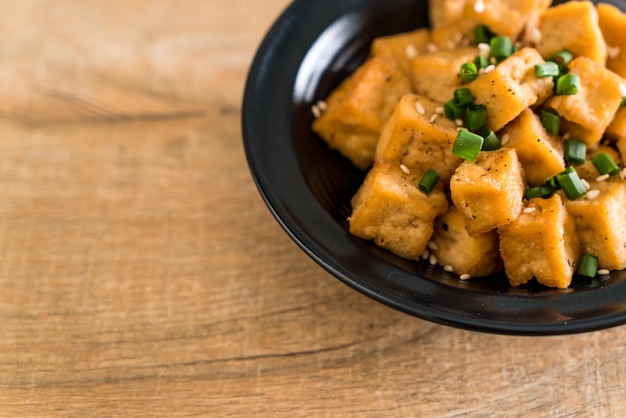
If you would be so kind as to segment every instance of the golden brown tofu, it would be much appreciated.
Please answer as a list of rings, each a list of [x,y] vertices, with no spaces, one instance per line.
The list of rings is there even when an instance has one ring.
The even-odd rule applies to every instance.
[[[606,67],[622,77],[626,79],[626,14],[621,12],[617,7],[606,3],[599,3],[596,8],[599,18],[599,25],[605,41],[607,45],[607,54]]]
[[[550,287],[567,288],[570,284],[581,254],[579,241],[574,220],[567,211],[559,195],[555,194],[549,199],[536,198],[531,200],[527,207],[517,219],[499,229],[500,243],[500,251],[504,264],[505,271],[511,285],[518,286],[526,283],[535,278],[538,282]]]
[[[376,151],[376,160],[387,160],[403,164],[410,169],[425,171],[431,168],[437,171],[442,183],[447,183],[456,167],[460,164],[462,159],[452,154],[452,149],[457,133],[457,126],[443,115],[438,115],[437,110],[441,111],[443,104],[429,99],[423,96],[410,94],[403,97],[382,131]]]
[[[612,181],[607,181],[599,183],[591,182],[591,189],[599,191],[599,195],[593,199],[583,198],[566,202],[567,209],[575,220],[577,232],[582,245],[582,252],[598,257],[598,268],[613,270],[621,270],[626,268],[626,217],[624,216],[626,207],[626,181],[616,178]]]
[[[499,252],[498,232],[494,230],[474,236],[469,234],[465,226],[465,218],[454,205],[450,205],[447,212],[436,220],[433,235],[431,239],[432,251],[440,265],[448,267],[458,275],[468,275],[472,277],[482,277],[500,272],[503,268]]]
[[[606,46],[598,21],[598,14],[593,3],[589,1],[570,1],[550,8],[543,13],[540,18],[538,28],[540,35],[540,40],[536,45],[537,49],[545,59],[564,49],[571,51],[574,55],[587,57],[599,65],[604,66],[607,53]]]
[[[472,45],[473,39],[473,31],[480,23],[477,21],[472,21],[467,19],[463,19],[444,27],[439,27],[435,29],[431,30],[431,39],[433,51],[430,52],[452,50]]]
[[[510,148],[502,148],[495,151],[481,151],[475,164],[466,160],[457,168],[450,181],[450,189],[452,201],[466,220],[466,228],[471,235],[481,234],[510,223],[518,217],[522,209],[525,184],[522,167],[517,157],[515,150]]]
[[[509,124],[499,133],[501,138],[508,137],[507,147],[514,148],[524,169],[526,179],[529,185],[536,186],[543,184],[547,180],[563,171],[565,167],[563,155],[563,143],[558,137],[548,133],[543,126],[539,117],[531,109],[525,109],[514,121]]]
[[[412,91],[412,87],[410,79],[400,68],[393,59],[382,57],[371,57],[335,90],[331,93],[326,101],[327,107],[312,125],[313,130],[333,148],[337,150],[352,161],[354,165],[362,169],[369,167],[373,161],[375,149],[384,123],[390,116],[402,95]]]
[[[561,131],[570,133],[572,137],[580,139],[586,143],[589,148],[596,146],[602,138],[604,132],[613,119],[619,107],[621,101],[620,84],[622,79],[602,66],[585,57],[578,57],[568,65],[569,73],[577,75],[580,79],[580,87],[577,94],[571,95],[555,95],[545,104],[555,111],[563,118]]]
[[[469,0],[466,5],[466,8],[464,16],[468,19],[478,21],[490,28],[493,33],[516,40],[522,33],[528,22],[534,20],[550,6],[552,0]]]
[[[461,65],[469,61],[473,61],[477,54],[479,49],[472,47],[458,49],[451,51],[442,51],[420,56],[413,60],[411,67],[411,73],[414,90],[417,93],[439,102],[445,102],[453,98],[454,91],[462,85],[459,73]]]
[[[417,57],[427,52],[427,46],[430,41],[430,31],[425,28],[421,28],[414,31],[388,36],[380,37],[373,40],[371,50],[371,55],[376,56],[386,57],[394,59],[400,68],[408,74],[411,70],[411,62]]]
[[[448,206],[447,198],[440,188],[434,190],[427,196],[417,188],[421,177],[421,173],[406,174],[397,163],[386,161],[377,161],[367,175],[365,180],[352,200],[352,213],[349,219],[349,228],[351,233],[362,238],[373,241],[379,246],[407,259],[418,259],[424,251],[433,231],[435,218],[445,212]]]
[[[487,106],[487,118],[486,127],[494,131],[498,131],[518,116],[521,112],[527,108],[545,101],[553,92],[554,84],[551,77],[539,78],[535,75],[534,66],[544,61],[537,51],[531,48],[523,48],[498,65],[494,70],[479,77],[467,85],[474,95],[476,103],[483,104]]]
[[[619,141],[626,138],[626,106],[619,108],[616,114],[612,121],[605,131],[605,135],[610,139],[615,142]]]
[[[465,7],[468,0],[429,0],[429,12],[430,24],[433,29],[436,29],[449,26],[458,22],[463,18]]]

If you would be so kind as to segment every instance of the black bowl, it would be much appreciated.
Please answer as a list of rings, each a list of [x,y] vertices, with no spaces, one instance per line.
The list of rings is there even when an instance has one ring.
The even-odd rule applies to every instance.
[[[350,213],[350,200],[365,175],[337,153],[327,147],[310,129],[313,118],[311,106],[330,92],[367,57],[371,42],[375,37],[407,31],[428,25],[428,2],[412,0],[296,0],[286,9],[267,34],[257,53],[249,73],[244,97],[242,119],[244,145],[251,173],[263,198],[274,216],[287,233],[309,256],[330,273],[351,287],[376,300],[411,315],[438,323],[468,329],[505,334],[526,335],[570,334],[608,328],[626,323],[626,270],[593,280],[575,280],[569,290],[550,289],[534,284],[513,288],[503,275],[466,281],[429,264],[404,260],[350,234],[346,220]],[[626,10],[626,1],[610,1],[622,9]]]

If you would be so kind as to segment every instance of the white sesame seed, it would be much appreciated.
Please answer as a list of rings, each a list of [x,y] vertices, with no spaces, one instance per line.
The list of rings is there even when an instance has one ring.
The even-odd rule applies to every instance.
[[[622,83],[620,83],[619,87],[620,93],[622,97],[626,97],[626,84]]]
[[[453,267],[449,265],[447,265],[443,267],[444,271],[449,272],[453,272]]]
[[[411,44],[410,44],[406,46],[405,50],[405,54],[407,59],[412,60],[416,58],[417,57],[419,53],[415,45]]]
[[[474,5],[474,11],[479,14],[484,12],[485,10],[485,4],[483,0],[477,0]]]
[[[489,44],[485,43],[481,43],[477,45],[479,52],[480,55],[485,57],[489,57],[491,53],[491,48]]]
[[[581,179],[581,182],[584,186],[587,191],[589,191],[591,188],[591,186],[587,180],[583,179]]]
[[[313,104],[315,105],[312,105],[311,110],[313,114],[316,119],[320,117],[322,112],[321,111],[317,104]]]
[[[621,52],[620,47],[616,46],[607,46],[607,56],[611,59],[617,59],[619,56]]]
[[[430,255],[429,259],[429,263],[432,265],[437,265],[437,261],[438,261],[435,255]]]
[[[490,59],[490,63],[494,65],[498,64],[497,63],[497,59],[495,57],[491,57]]]
[[[597,275],[603,276],[611,274],[609,273],[611,272],[607,269],[601,269],[597,270]]]
[[[570,139],[571,135],[569,132],[567,132],[563,135],[563,139],[566,140]]]
[[[483,68],[479,68],[478,73],[479,77],[480,76],[485,74],[485,69]]]
[[[493,64],[492,64],[488,66],[484,69],[485,73],[486,74],[487,74],[494,70],[497,67]]]
[[[421,115],[425,115],[426,112],[424,107],[418,100],[415,105],[416,111]]]
[[[586,198],[590,200],[594,200],[595,199],[599,196],[600,192],[599,190],[595,189],[593,190],[589,190],[586,195]]]
[[[471,275],[469,274],[461,274],[459,277],[459,279],[465,281],[471,279]]]
[[[506,133],[502,135],[501,142],[502,147],[508,143],[510,139],[510,135],[507,133]]]
[[[429,121],[431,123],[435,123],[439,116],[437,113],[434,113],[431,117]]]
[[[409,174],[411,173],[410,169],[405,165],[404,164],[400,164],[400,168],[404,173],[408,175]]]
[[[626,167],[621,171],[620,172],[620,177],[622,180],[626,179]]]
[[[444,108],[442,107],[438,107],[435,109],[435,113],[439,115],[443,115],[445,112]]]
[[[436,44],[432,43],[428,43],[426,47],[426,50],[430,53],[434,53],[438,51],[438,48]]]
[[[455,123],[458,127],[462,127],[464,123],[462,119],[457,119],[456,118]]]
[[[317,103],[318,108],[323,111],[325,111],[327,108],[327,102],[323,100],[319,100]]]
[[[540,30],[536,27],[532,29],[530,35],[530,41],[536,44],[542,41],[542,34]]]
[[[523,210],[523,213],[528,214],[535,212],[536,208],[534,207],[528,207]]]
[[[596,178],[596,182],[604,182],[610,178],[610,176],[609,174],[606,174],[599,176]]]
[[[432,241],[429,241],[427,245],[427,246],[430,250],[435,251],[439,248],[438,247],[436,243]]]
[[[430,254],[428,250],[424,250],[424,251],[421,255],[420,257],[425,260],[429,258]]]

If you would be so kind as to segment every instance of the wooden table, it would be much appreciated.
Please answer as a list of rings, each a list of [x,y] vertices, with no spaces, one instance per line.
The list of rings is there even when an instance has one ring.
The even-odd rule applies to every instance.
[[[255,50],[269,26],[289,0],[0,0],[0,413],[4,416],[303,416],[486,416],[494,413],[551,416],[623,416],[626,406],[626,327],[574,336],[534,338],[498,336],[454,329],[412,318],[367,299],[327,274],[296,247],[273,219],[258,194],[246,166],[240,131],[240,111],[245,77]]]

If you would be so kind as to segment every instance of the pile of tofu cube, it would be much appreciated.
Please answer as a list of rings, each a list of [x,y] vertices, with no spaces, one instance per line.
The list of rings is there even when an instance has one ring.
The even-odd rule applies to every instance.
[[[348,220],[351,233],[409,260],[425,259],[464,280],[504,272],[513,287],[535,280],[548,287],[567,288],[575,275],[582,254],[596,256],[599,275],[626,268],[626,97],[626,14],[610,4],[575,1],[552,5],[550,0],[430,0],[430,27],[375,39],[365,62],[330,94],[313,106],[313,130],[330,146],[368,174],[352,200],[352,213]],[[503,145],[497,150],[481,151],[475,161],[464,160],[451,151],[463,121],[449,119],[443,112],[444,105],[461,86],[469,88],[477,103],[487,107],[486,127],[495,133]],[[543,184],[569,167],[564,158],[564,141],[576,137],[586,145],[587,161],[574,167],[589,193],[572,200],[559,191],[544,197],[525,198],[525,190]],[[514,53],[465,84],[459,76],[459,67],[484,52],[473,36],[474,29],[482,24],[495,35],[511,38],[517,47]],[[556,95],[554,78],[536,76],[535,67],[563,49],[574,54],[567,70],[580,78],[579,91],[573,95]],[[601,176],[589,159],[599,152],[608,153],[620,167],[618,175]],[[560,130],[550,134],[539,117],[540,110],[548,110],[560,117]],[[416,187],[426,171],[435,170],[440,180],[429,194]]]

